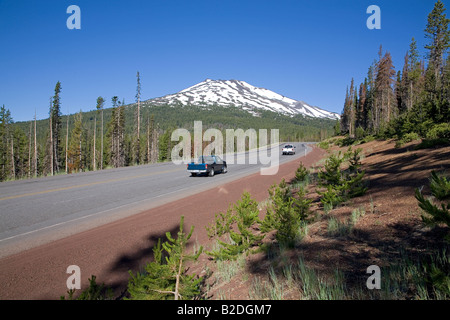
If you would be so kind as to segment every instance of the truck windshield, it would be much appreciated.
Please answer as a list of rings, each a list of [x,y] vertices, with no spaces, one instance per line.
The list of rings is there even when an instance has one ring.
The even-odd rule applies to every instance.
[[[200,156],[198,160],[199,163],[203,163],[214,162],[214,158],[211,156]]]

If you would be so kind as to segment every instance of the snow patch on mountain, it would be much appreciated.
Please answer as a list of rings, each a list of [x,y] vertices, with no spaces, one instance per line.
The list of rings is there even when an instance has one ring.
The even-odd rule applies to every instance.
[[[176,93],[148,100],[144,104],[161,105],[170,105],[178,103],[185,105],[189,104],[194,105],[206,105],[215,104],[224,107],[234,105],[254,114],[259,110],[266,110],[293,116],[299,114],[316,118],[339,119],[340,115],[336,113],[327,111],[317,107],[308,104],[302,101],[298,101],[281,95],[270,90],[253,86],[243,81],[235,80],[216,80],[206,79],[206,80]]]

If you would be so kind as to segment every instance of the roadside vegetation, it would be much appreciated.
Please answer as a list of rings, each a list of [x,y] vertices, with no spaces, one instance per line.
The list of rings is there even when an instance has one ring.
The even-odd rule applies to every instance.
[[[396,148],[412,141],[422,139],[421,144],[417,148],[428,148],[433,146],[448,145],[450,140],[450,36],[449,21],[443,1],[439,0],[435,3],[433,10],[429,13],[424,35],[427,40],[425,47],[426,52],[419,52],[416,41],[413,37],[404,59],[404,64],[396,73],[390,52],[385,50],[380,46],[378,57],[368,69],[366,79],[358,86],[352,78],[350,85],[347,89],[342,116],[335,124],[335,135],[346,135],[346,138],[340,141],[343,145],[349,145],[367,139],[396,139]]]
[[[186,245],[193,233],[193,227],[187,235],[183,230],[183,217],[177,237],[167,234],[165,243],[160,238],[153,250],[153,258],[142,271],[130,273],[128,288],[119,299],[282,299],[431,299],[446,300],[450,298],[450,213],[450,179],[447,171],[430,171],[427,185],[410,192],[415,201],[412,208],[417,212],[416,232],[420,232],[418,239],[427,250],[417,252],[405,246],[402,239],[379,245],[376,263],[382,269],[381,290],[368,290],[366,283],[369,276],[364,269],[375,262],[364,258],[365,252],[353,252],[368,237],[362,223],[372,220],[374,227],[381,227],[378,221],[387,213],[380,213],[377,204],[367,194],[371,192],[371,177],[366,175],[363,164],[365,145],[357,149],[341,147],[331,143],[328,156],[311,168],[306,168],[301,161],[290,182],[283,180],[271,186],[266,201],[256,202],[248,191],[224,212],[218,212],[205,230],[210,239],[207,249],[196,245],[191,252],[187,252]],[[113,298],[105,286],[97,284],[94,275],[90,281],[90,287],[78,295],[78,299],[109,299]],[[329,205],[326,194],[330,190],[337,194],[346,196]],[[337,248],[343,251],[336,257],[320,257]],[[348,256],[352,269],[338,262]],[[315,250],[315,245],[321,245],[329,243],[329,249]],[[359,174],[358,184],[350,183]],[[74,292],[69,292],[69,299],[75,299]],[[240,288],[239,294],[233,292],[235,287]],[[377,242],[383,243],[381,236]],[[359,198],[367,199],[360,203]]]
[[[450,125],[449,111],[450,97],[450,33],[443,3],[439,0],[428,17],[425,33],[427,40],[427,61],[422,61],[413,38],[401,72],[395,73],[390,54],[380,49],[379,58],[370,68],[366,79],[358,88],[352,81],[346,96],[342,119],[335,124],[335,137],[320,142],[318,146],[328,151],[328,157],[308,169],[301,162],[291,181],[282,180],[270,187],[267,200],[258,204],[248,192],[224,212],[216,213],[215,218],[205,230],[210,238],[209,248],[187,255],[185,244],[192,234],[184,235],[181,222],[177,240],[168,235],[169,243],[155,246],[154,260],[145,271],[131,277],[125,297],[144,299],[345,299],[450,300]],[[367,268],[374,264],[382,270],[380,290],[367,287],[368,276]],[[107,298],[103,295],[81,293],[80,298]],[[88,292],[105,288],[92,281]],[[185,257],[192,258],[187,269]]]

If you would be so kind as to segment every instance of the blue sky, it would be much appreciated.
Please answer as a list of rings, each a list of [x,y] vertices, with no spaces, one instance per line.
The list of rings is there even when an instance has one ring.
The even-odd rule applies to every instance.
[[[40,1],[0,0],[0,104],[11,110],[14,121],[32,120],[36,109],[38,119],[48,118],[49,101],[57,81],[62,83],[61,109],[64,114],[94,109],[98,95],[106,99],[105,107],[111,107],[111,97],[116,95],[127,103],[135,102],[136,86],[136,72],[140,71],[142,100],[174,93],[209,78],[242,80],[256,86],[269,89],[293,99],[301,100],[324,109],[340,113],[343,106],[346,88],[354,76],[356,84],[362,82],[381,45],[392,54],[396,70],[401,70],[412,37],[416,38],[420,52],[424,56],[424,32],[428,14],[434,6],[435,0],[350,0],[257,0],[130,0],[126,1],[58,0]],[[66,27],[67,7],[73,4],[81,8],[81,30],[70,30]],[[381,30],[370,30],[366,27],[367,7],[373,4],[381,8]],[[450,1],[446,0],[447,16],[449,17]]]

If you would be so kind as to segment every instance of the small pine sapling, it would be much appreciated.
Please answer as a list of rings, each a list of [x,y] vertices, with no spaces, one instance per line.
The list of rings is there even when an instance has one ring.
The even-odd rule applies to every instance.
[[[221,212],[217,214],[215,214],[215,218],[214,223],[213,223],[206,227],[207,234],[210,239],[216,237],[220,237],[225,234],[230,232],[232,227],[232,224],[236,221],[236,217],[233,213],[233,209],[232,209],[231,205],[226,212]]]
[[[307,178],[309,174],[308,170],[306,168],[303,164],[302,162],[301,162],[295,173],[295,180],[298,182],[304,182]]]
[[[194,299],[200,295],[202,278],[193,274],[189,275],[185,266],[185,262],[192,260],[197,260],[203,249],[201,246],[197,253],[190,255],[186,253],[186,246],[193,233],[194,227],[192,226],[188,236],[184,232],[184,216],[181,216],[180,226],[177,238],[173,238],[169,231],[166,234],[168,241],[161,243],[161,238],[153,249],[154,260],[146,265],[144,274],[139,272],[135,275],[130,271],[130,278],[128,286],[128,291],[132,299],[143,300]]]
[[[241,200],[238,201],[234,207],[234,215],[237,226],[237,231],[229,230],[229,235],[232,243],[227,243],[223,241],[219,240],[218,241],[220,248],[216,250],[207,252],[207,254],[217,260],[232,260],[236,259],[238,255],[247,251],[252,247],[257,245],[265,235],[258,235],[253,232],[253,227],[261,222],[259,218],[259,214],[258,203],[252,198],[248,192],[245,192],[242,196]]]
[[[415,194],[416,199],[418,200],[419,206],[428,216],[422,214],[422,219],[426,224],[431,225],[435,225],[440,223],[444,223],[450,227],[450,200],[446,204],[442,202],[444,202],[450,198],[449,195],[450,183],[447,178],[443,176],[439,176],[433,171],[431,175],[431,179],[430,188],[433,196],[438,200],[442,201],[439,206],[435,204],[429,199],[425,199],[420,189],[416,189]]]

